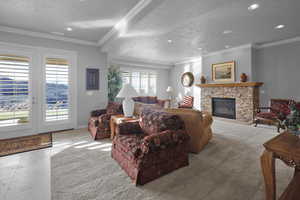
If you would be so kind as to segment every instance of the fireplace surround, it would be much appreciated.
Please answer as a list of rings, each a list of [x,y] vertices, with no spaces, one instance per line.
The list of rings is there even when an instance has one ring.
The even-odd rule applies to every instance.
[[[213,98],[224,98],[229,99],[227,98],[235,99],[235,119],[239,121],[246,122],[253,122],[254,116],[257,109],[259,105],[259,87],[264,83],[256,82],[248,82],[244,83],[220,83],[212,84],[214,83],[206,84],[198,84],[197,86],[201,88],[201,110],[209,113],[213,114]],[[220,116],[225,117],[230,118],[227,116]],[[233,119],[232,115],[230,119]]]

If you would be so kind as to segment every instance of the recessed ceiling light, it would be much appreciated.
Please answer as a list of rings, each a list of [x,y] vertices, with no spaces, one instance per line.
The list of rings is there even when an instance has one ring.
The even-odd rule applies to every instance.
[[[198,50],[202,50],[201,46],[200,48],[199,46]]]
[[[258,7],[259,9],[259,4],[255,4],[257,3],[250,5],[248,8],[249,11],[252,11],[257,9]]]
[[[226,45],[225,48],[227,49],[232,47],[230,45]]]
[[[66,29],[67,31],[71,31],[74,30],[70,27],[67,27]]]
[[[173,42],[170,38],[168,41],[168,43],[172,43]]]
[[[281,24],[274,27],[276,29],[281,29],[285,27],[285,25]]]
[[[65,34],[61,32],[51,32],[52,34],[59,35],[63,36]]]
[[[232,30],[225,30],[224,29],[223,34],[229,34],[233,32]]]

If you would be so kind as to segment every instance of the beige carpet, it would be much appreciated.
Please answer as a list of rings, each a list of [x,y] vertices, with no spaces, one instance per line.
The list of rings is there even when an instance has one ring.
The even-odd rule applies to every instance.
[[[261,174],[259,158],[263,150],[262,144],[277,134],[275,128],[265,127],[254,128],[250,126],[215,120],[213,127],[214,137],[209,145],[198,155],[190,154],[190,165],[186,167],[173,172],[143,186],[135,187],[125,173],[110,156],[110,150],[111,144],[109,140],[105,140],[98,142],[93,142],[85,129],[54,134],[54,143],[52,151],[51,168],[51,174],[52,200],[112,200],[189,200],[218,200],[222,199],[229,200],[264,200],[264,190],[263,179]],[[277,162],[277,172],[278,192],[281,193],[291,177],[293,171],[280,162]]]

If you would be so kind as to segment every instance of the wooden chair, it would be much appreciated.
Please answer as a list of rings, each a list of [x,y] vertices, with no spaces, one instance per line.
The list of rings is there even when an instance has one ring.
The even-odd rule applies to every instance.
[[[273,125],[277,126],[277,131],[280,132],[280,129],[284,129],[283,120],[286,119],[287,115],[290,113],[289,104],[291,100],[287,99],[271,99],[270,102],[270,106],[268,107],[259,107],[256,113],[254,121],[255,125],[256,128],[258,124],[262,124]]]

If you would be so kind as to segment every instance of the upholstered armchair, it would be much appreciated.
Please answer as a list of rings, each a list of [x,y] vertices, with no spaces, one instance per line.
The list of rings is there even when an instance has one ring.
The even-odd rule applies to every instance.
[[[106,109],[96,110],[92,111],[91,114],[88,125],[88,129],[94,140],[106,138],[110,137],[110,119],[112,115],[122,114],[123,113],[122,108],[122,104],[115,102],[109,102]]]
[[[259,107],[256,113],[254,121],[256,127],[258,124],[262,124],[273,125],[277,126],[277,131],[280,132],[280,129],[284,129],[285,128],[283,124],[283,122],[289,114],[290,113],[289,104],[291,100],[285,99],[271,99],[270,102],[270,106],[268,107]]]
[[[193,108],[194,98],[193,96],[184,96],[182,101],[178,103],[178,108],[184,108],[191,109]]]
[[[113,139],[112,156],[115,159],[136,185],[142,185],[170,172],[177,169],[188,165],[188,150],[189,136],[185,130],[184,123],[179,116],[155,110],[144,109],[141,114],[140,122],[135,122],[121,123],[117,128],[117,136]]]

